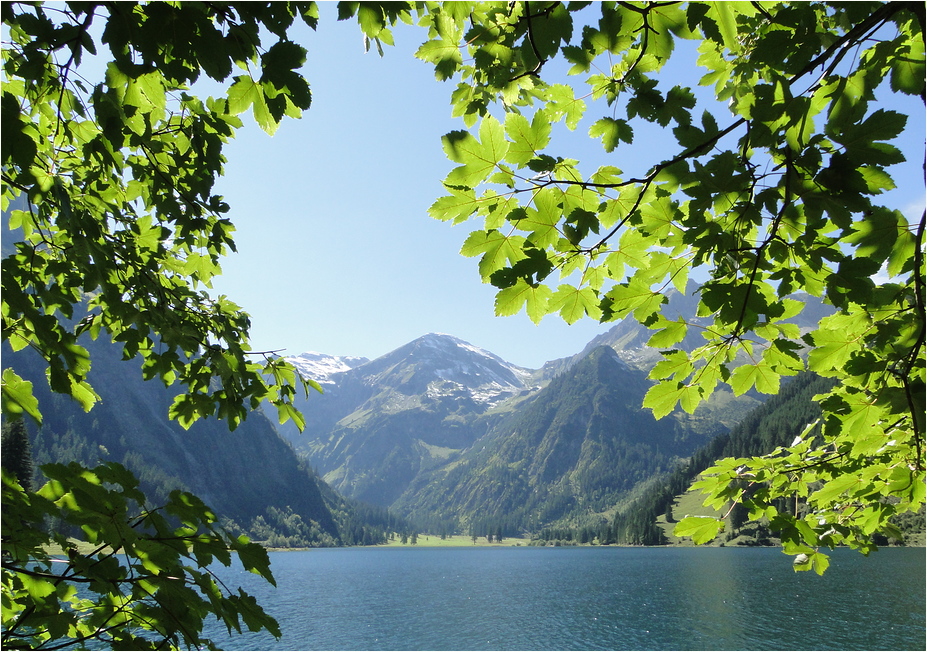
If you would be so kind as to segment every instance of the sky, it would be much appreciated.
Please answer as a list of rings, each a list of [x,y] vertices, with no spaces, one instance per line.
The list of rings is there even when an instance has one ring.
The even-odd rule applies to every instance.
[[[459,256],[460,246],[477,223],[454,226],[429,218],[427,209],[444,192],[441,181],[454,165],[444,157],[440,138],[448,132],[465,126],[451,117],[450,94],[454,86],[434,80],[433,68],[412,56],[424,38],[424,31],[396,29],[396,47],[385,48],[385,57],[366,51],[356,22],[336,22],[329,2],[322,5],[322,21],[317,32],[308,31],[301,43],[309,50],[304,72],[312,87],[313,103],[300,120],[286,120],[272,138],[255,126],[251,117],[225,152],[229,162],[216,190],[229,202],[238,252],[222,262],[223,275],[213,283],[215,292],[227,295],[252,315],[252,346],[257,350],[284,350],[284,356],[309,351],[375,358],[429,332],[446,332],[490,351],[515,364],[535,369],[548,360],[577,354],[591,338],[611,327],[586,318],[570,327],[553,315],[536,327],[526,315],[494,317],[495,288],[481,282],[476,260]]]
[[[309,50],[304,70],[313,91],[313,104],[300,120],[286,120],[272,138],[258,128],[250,117],[226,151],[226,173],[215,190],[230,204],[238,252],[223,261],[223,275],[214,281],[213,294],[225,294],[252,316],[252,348],[294,355],[307,351],[375,358],[431,331],[452,334],[518,365],[538,369],[545,361],[576,354],[596,335],[610,328],[587,318],[569,326],[554,314],[535,326],[523,312],[513,317],[494,317],[494,288],[481,282],[476,260],[459,256],[460,246],[477,222],[454,226],[431,219],[426,210],[443,192],[441,181],[453,165],[441,151],[441,135],[465,125],[451,116],[450,97],[452,83],[435,81],[432,67],[412,57],[425,35],[421,29],[395,29],[396,47],[387,47],[383,59],[374,50],[365,54],[360,30],[354,21],[336,22],[334,3],[321,3],[322,19],[318,31],[300,34],[300,43]],[[590,123],[602,115],[590,111],[565,155],[591,159],[590,165],[612,164],[626,170],[640,160],[653,161],[665,143],[674,142],[669,132],[636,139],[635,148],[620,147],[610,156],[584,135]],[[923,177],[900,181],[891,201],[913,219],[923,208]],[[911,145],[916,160],[922,160],[923,138]],[[677,54],[677,64],[692,64]]]

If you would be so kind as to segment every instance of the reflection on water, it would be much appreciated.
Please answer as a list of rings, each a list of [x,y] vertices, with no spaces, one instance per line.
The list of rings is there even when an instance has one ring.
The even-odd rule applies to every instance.
[[[792,572],[790,559],[776,549],[684,548],[444,548],[332,549],[272,554],[272,568],[279,584],[276,590],[250,574],[224,569],[231,586],[244,586],[279,620],[285,636],[279,641],[263,635],[248,634],[229,640],[218,629],[211,633],[225,649],[352,650],[574,650],[597,649],[639,650],[764,649],[925,649],[925,557],[923,549],[885,549],[867,558],[846,549],[833,552],[830,570],[823,576]]]

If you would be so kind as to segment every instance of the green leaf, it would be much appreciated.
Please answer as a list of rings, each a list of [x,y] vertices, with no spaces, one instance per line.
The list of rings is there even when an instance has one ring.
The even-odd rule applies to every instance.
[[[72,382],[71,391],[71,395],[80,405],[85,412],[90,412],[97,401],[102,399],[86,381]]]
[[[607,293],[606,300],[611,303],[610,308],[616,317],[624,317],[631,312],[639,322],[644,323],[659,311],[661,306],[666,302],[665,296],[651,289],[650,284],[636,276],[627,283],[617,285]]]
[[[455,224],[464,222],[475,212],[479,209],[480,204],[475,196],[475,192],[471,189],[459,189],[452,187],[446,188],[452,195],[438,198],[428,210],[430,217],[443,221],[451,221]]]
[[[663,380],[672,377],[679,379],[686,379],[694,370],[694,366],[690,357],[685,351],[677,350],[662,352],[664,359],[658,362],[649,373],[648,378],[655,380]]]
[[[234,115],[238,115],[249,108],[253,108],[252,112],[255,120],[264,131],[271,135],[275,133],[279,123],[270,113],[265,95],[266,91],[263,84],[254,80],[249,75],[243,75],[235,78],[235,83],[229,88],[228,97],[229,112]]]
[[[652,386],[644,397],[643,408],[652,410],[655,418],[660,419],[664,417],[673,411],[687,389],[684,383],[671,380],[658,383]]]
[[[290,403],[281,400],[273,402],[278,411],[278,420],[281,425],[292,419],[298,430],[301,432],[305,429],[305,417]]]
[[[493,116],[485,116],[482,121],[479,132],[481,141],[468,132],[460,131],[450,132],[442,138],[444,150],[450,160],[463,164],[450,172],[445,179],[445,185],[450,186],[468,188],[474,188],[487,179],[499,162],[503,160],[508,150],[508,143],[505,139],[502,125]]]
[[[659,240],[666,239],[674,225],[674,220],[681,216],[676,204],[670,197],[669,193],[664,190],[660,189],[652,200],[642,205],[640,211],[643,222],[641,227],[645,234]]]
[[[617,146],[620,140],[629,144],[633,142],[633,130],[627,121],[605,117],[595,122],[589,129],[589,136],[593,138],[601,138],[606,152],[612,152]]]
[[[513,142],[509,145],[505,159],[509,162],[516,165],[525,165],[539,154],[549,143],[551,132],[551,123],[544,119],[542,112],[537,112],[530,124],[523,115],[516,113],[510,113],[506,116],[505,125],[505,132]]]
[[[534,208],[528,208],[523,219],[518,220],[517,225],[520,230],[530,231],[527,241],[536,247],[542,249],[554,245],[558,240],[560,236],[558,225],[563,213],[563,209],[561,197],[557,190],[550,186],[539,191],[534,198]]]
[[[720,2],[714,1],[708,3],[708,16],[714,20],[717,26],[724,47],[730,51],[735,53],[741,50],[737,27],[737,16],[740,11],[742,6],[750,3],[726,2]]]
[[[416,52],[415,56],[424,61],[431,63],[435,66],[435,77],[442,81],[451,78],[464,61],[457,43],[440,38],[425,42]]]
[[[545,98],[547,103],[543,110],[549,122],[556,122],[565,117],[567,127],[572,130],[577,127],[585,111],[586,106],[583,100],[575,98],[573,89],[569,86],[562,84],[555,84],[546,89]]]
[[[550,312],[559,311],[562,318],[569,324],[574,323],[587,314],[597,320],[601,315],[598,297],[590,287],[579,287],[563,284],[558,289],[550,298],[548,308]]]
[[[665,349],[671,347],[684,339],[688,331],[688,324],[683,318],[673,321],[661,320],[654,326],[661,329],[648,340],[647,345],[654,348]]]
[[[809,497],[809,501],[813,501],[813,504],[826,505],[831,503],[849,492],[852,498],[852,491],[860,486],[861,480],[856,474],[851,473],[847,473],[825,483],[823,487],[815,492]]]
[[[54,594],[56,590],[55,584],[46,579],[24,574],[19,574],[18,576],[29,596],[29,598],[37,604],[42,605],[46,604],[46,598]]]
[[[503,268],[507,264],[514,264],[528,256],[523,252],[526,242],[523,236],[507,236],[496,229],[488,231],[474,231],[467,239],[459,252],[464,256],[471,257],[482,254],[479,265],[480,273],[484,281],[488,282],[493,273]]]
[[[813,570],[819,575],[823,575],[826,570],[829,566],[829,559],[827,555],[818,551],[813,551],[798,553],[793,560],[793,570],[797,572]]]
[[[911,95],[918,95],[923,97],[925,90],[925,47],[922,35],[907,40],[908,52],[900,52],[892,59],[891,66],[890,84],[893,91],[900,92]]]
[[[276,587],[276,582],[274,577],[270,568],[270,560],[267,551],[261,546],[255,543],[249,542],[246,537],[242,536],[233,542],[233,549],[237,554],[241,563],[243,568],[248,571],[259,575]]]
[[[674,529],[674,535],[678,537],[691,537],[696,545],[699,545],[711,542],[719,533],[723,522],[719,519],[711,517],[697,516],[687,516],[677,523]]]
[[[249,75],[236,76],[234,83],[229,89],[228,94],[229,112],[235,116],[247,110],[256,102],[261,101],[263,96],[260,83],[254,81]]]
[[[500,290],[497,294],[495,302],[495,315],[500,316],[510,316],[518,313],[524,305],[529,318],[537,325],[545,315],[549,313],[549,300],[553,293],[546,285],[531,286],[524,279],[519,278],[513,286]]]
[[[820,328],[811,334],[815,347],[809,353],[809,368],[819,373],[826,375],[836,370],[842,369],[855,351],[859,350],[862,345],[862,333],[869,326],[865,314],[845,315],[838,314],[821,321]]]
[[[2,413],[15,415],[25,413],[32,417],[38,424],[42,424],[42,417],[38,407],[38,401],[34,396],[32,390],[32,383],[21,379],[12,369],[8,368],[3,370],[2,377]]]
[[[763,393],[772,394],[778,393],[780,376],[764,363],[744,364],[735,369],[731,376],[730,383],[735,396],[741,396],[755,386],[757,390]]]

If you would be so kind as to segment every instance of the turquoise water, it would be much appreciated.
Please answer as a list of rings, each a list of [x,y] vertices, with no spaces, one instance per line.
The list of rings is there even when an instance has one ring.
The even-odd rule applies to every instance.
[[[222,569],[231,589],[242,585],[279,621],[284,635],[279,641],[266,634],[244,634],[230,639],[216,629],[210,633],[224,649],[327,650],[781,650],[925,650],[925,549],[883,549],[867,558],[848,550],[833,551],[831,567],[824,576],[792,572],[789,558],[776,549],[690,548],[512,548],[354,548],[272,553],[272,568],[279,586],[276,590],[248,572]]]

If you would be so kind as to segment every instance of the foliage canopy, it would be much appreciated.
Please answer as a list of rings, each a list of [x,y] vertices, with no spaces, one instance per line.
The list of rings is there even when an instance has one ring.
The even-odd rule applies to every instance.
[[[462,254],[477,258],[481,279],[497,287],[496,313],[608,320],[635,318],[656,331],[649,343],[665,351],[644,404],[660,417],[679,405],[691,412],[723,382],[736,392],[777,392],[781,378],[808,369],[840,381],[821,401],[820,436],[806,435],[766,456],[722,461],[699,483],[717,505],[738,501],[778,529],[798,568],[827,568],[821,548],[847,543],[866,552],[890,516],[924,504],[924,233],[927,213],[912,221],[878,199],[894,183],[888,169],[905,161],[895,143],[906,135],[909,119],[883,98],[896,94],[925,97],[923,3],[618,2],[340,3],[338,18],[356,18],[367,40],[382,51],[396,22],[418,23],[428,34],[416,55],[434,66],[437,79],[452,80],[451,106],[467,128],[446,134],[442,146],[453,167],[430,213],[447,222],[483,221],[463,242]],[[250,351],[247,315],[226,298],[207,294],[222,255],[235,248],[226,206],[212,187],[224,164],[222,147],[242,124],[239,115],[249,111],[266,132],[309,107],[312,93],[300,71],[306,51],[288,37],[297,20],[316,27],[314,3],[132,3],[3,4],[2,207],[23,239],[2,263],[2,333],[14,351],[32,346],[47,360],[49,386],[78,400],[88,411],[98,397],[86,380],[91,361],[78,336],[105,334],[123,346],[125,357],[143,356],[145,376],[185,385],[170,414],[184,425],[213,414],[235,426],[264,400],[277,406],[281,420],[303,420],[291,403],[301,381],[293,368],[269,352]],[[587,134],[618,158],[648,122],[673,132],[677,152],[629,175],[610,164],[585,172],[579,159],[554,153],[562,126],[572,132],[593,109],[599,113]],[[701,329],[706,344],[688,354],[674,348],[694,326],[660,312],[671,287],[684,291],[693,272],[704,276],[698,314],[714,321]],[[697,43],[698,61],[691,80],[721,102],[699,112],[701,92],[680,83],[667,89],[660,76],[683,39]],[[3,412],[42,418],[30,386],[9,369],[3,371]],[[805,335],[788,321],[802,310],[794,291],[824,298],[837,312]],[[99,43],[109,49],[103,80],[91,81],[78,69]],[[718,521],[682,519],[677,531],[707,541],[717,532]],[[219,96],[202,100],[190,89],[202,77],[221,84]],[[49,596],[48,587],[17,577],[16,595]],[[133,498],[132,484],[111,467],[98,473]],[[806,508],[789,512],[775,507],[783,496],[800,496]],[[557,66],[584,80],[563,84]]]
[[[213,298],[207,292],[222,255],[234,249],[232,223],[222,215],[230,209],[212,189],[224,166],[222,148],[242,125],[240,114],[250,111],[262,129],[272,134],[284,116],[299,117],[312,101],[307,80],[297,71],[305,62],[305,50],[287,37],[297,19],[314,28],[318,17],[313,3],[243,3],[233,6],[187,3],[68,3],[62,8],[3,2],[3,21],[10,38],[4,43],[2,109],[3,211],[9,210],[9,227],[21,230],[22,240],[2,264],[2,337],[15,351],[31,346],[47,360],[50,388],[71,395],[88,411],[99,398],[86,379],[91,359],[77,337],[104,333],[123,346],[125,359],[142,356],[144,377],[182,383],[187,389],[174,403],[170,415],[184,425],[214,414],[234,427],[265,399],[277,407],[281,421],[303,419],[291,404],[301,380],[293,368],[269,352],[251,352],[248,340],[249,316],[225,296]],[[26,413],[40,421],[41,413],[28,384],[9,369],[3,370],[3,413]],[[222,95],[205,99],[192,95],[189,86],[202,77],[224,84]],[[106,63],[102,80],[89,80],[81,63],[98,53]],[[98,52],[96,38],[110,50]]]
[[[82,647],[92,640],[119,649],[215,649],[212,641],[200,635],[207,615],[213,614],[231,631],[241,632],[243,624],[253,631],[265,629],[279,637],[279,626],[245,591],[231,592],[208,567],[214,561],[229,566],[234,552],[245,568],[274,583],[266,550],[242,537],[233,537],[216,528],[216,516],[192,494],[175,491],[163,506],[150,506],[130,471],[113,462],[92,469],[73,463],[43,465],[42,471],[50,480],[36,492],[27,492],[3,469],[3,649],[56,649]],[[87,547],[80,547],[66,535],[70,528],[81,532]],[[49,535],[47,518],[57,521],[57,532]]]
[[[811,436],[815,423],[790,445],[762,457],[723,460],[697,484],[717,506],[738,501],[782,533],[785,551],[796,556],[796,568],[827,567],[821,548],[847,543],[867,553],[892,514],[918,509],[924,502],[924,214],[913,220],[878,200],[894,183],[888,168],[906,161],[895,143],[905,137],[908,117],[890,107],[893,94],[924,96],[924,5],[919,3],[630,2],[581,3],[525,2],[428,5],[422,19],[430,36],[417,55],[435,66],[436,77],[455,81],[451,104],[470,130],[448,133],[443,140],[446,156],[457,165],[443,181],[447,193],[431,206],[433,217],[452,222],[483,221],[464,242],[461,254],[477,258],[482,280],[497,287],[496,314],[525,312],[535,321],[554,312],[570,323],[586,316],[606,321],[633,317],[656,331],[649,345],[665,350],[644,405],[662,417],[678,405],[690,413],[723,382],[738,395],[750,390],[776,394],[782,378],[806,369],[840,381],[833,391],[821,397],[821,436]],[[578,159],[553,153],[557,127],[575,130],[585,114],[603,115],[587,130],[620,165],[622,152],[645,122],[673,131],[677,152],[629,176],[612,164],[584,171]],[[718,102],[699,112],[696,91],[681,84],[667,88],[660,76],[682,40],[695,40],[699,54],[690,81],[709,90]],[[693,272],[705,277],[697,315],[714,319],[708,328],[660,313],[669,289],[684,291]],[[796,291],[822,298],[837,310],[809,334],[789,321],[803,310]],[[715,537],[720,521],[689,518],[681,521],[676,532],[704,542]],[[699,328],[706,342],[690,354],[674,348],[692,328]],[[776,498],[798,495],[805,503],[803,510],[777,510]],[[564,63],[583,82],[565,85],[553,70]]]
[[[92,360],[77,338],[103,334],[122,346],[125,360],[142,356],[144,378],[185,385],[169,414],[187,428],[198,418],[216,415],[234,428],[265,400],[277,406],[280,419],[305,423],[291,403],[298,389],[314,385],[272,352],[253,352],[248,342],[249,316],[224,296],[213,298],[207,293],[222,255],[235,249],[227,205],[212,190],[225,162],[221,149],[242,125],[240,115],[249,111],[264,130],[272,134],[284,117],[299,117],[312,101],[308,83],[299,72],[306,51],[287,36],[298,21],[315,28],[318,15],[314,3],[69,3],[58,5],[4,2],[0,7],[4,26],[2,99],[2,206],[9,228],[17,231],[15,251],[2,260],[2,338],[15,352],[30,346],[46,360],[50,389],[73,396],[88,412],[100,397],[86,381]],[[33,494],[3,474],[3,647],[58,649],[94,641],[120,649],[194,648],[212,643],[200,636],[205,615],[212,613],[231,629],[266,629],[279,636],[276,623],[247,594],[222,587],[206,568],[214,559],[228,565],[234,552],[245,566],[273,582],[263,548],[217,529],[215,515],[191,494],[174,493],[160,509],[148,506],[132,474],[115,464],[93,469],[49,465],[42,470],[52,480]],[[41,423],[41,412],[30,383],[4,368],[2,380],[2,411],[7,416],[27,414]],[[202,77],[220,85],[219,97],[199,98],[190,87]],[[93,546],[87,554],[63,534],[78,534]],[[48,554],[52,541],[63,548],[67,561]]]

